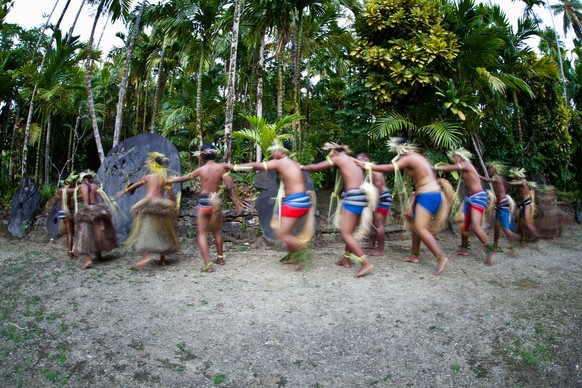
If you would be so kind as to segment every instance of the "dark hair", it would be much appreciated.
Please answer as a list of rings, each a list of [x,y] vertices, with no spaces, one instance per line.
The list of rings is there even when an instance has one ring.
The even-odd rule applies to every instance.
[[[356,158],[361,158],[359,157],[370,159],[368,155],[366,153],[362,152],[360,154],[359,152],[356,156]]]
[[[217,156],[216,149],[215,145],[212,143],[207,143],[199,147],[199,149],[200,155],[203,160],[212,160],[216,159]]]
[[[157,156],[155,159],[155,161],[158,165],[167,167],[169,164],[169,160],[167,157],[163,156]]]
[[[284,140],[283,142],[283,146],[286,150],[290,152],[292,149],[292,143],[288,140]]]

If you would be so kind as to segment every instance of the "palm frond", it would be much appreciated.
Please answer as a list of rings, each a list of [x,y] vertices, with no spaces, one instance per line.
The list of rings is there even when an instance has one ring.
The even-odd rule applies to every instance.
[[[521,78],[508,73],[500,73],[499,78],[506,86],[512,89],[522,91],[528,94],[532,98],[536,97],[533,91],[527,83]]]
[[[273,129],[277,132],[278,132],[282,129],[291,125],[293,121],[298,120],[300,120],[304,118],[304,116],[297,114],[290,114],[292,115],[285,116],[283,117],[279,120],[273,125]]]
[[[243,130],[234,131],[232,134],[233,138],[236,138],[250,140],[257,143],[260,141],[260,137],[258,131],[254,129],[241,129]]]
[[[506,84],[499,78],[493,75],[487,70],[484,68],[476,68],[477,72],[485,81],[491,90],[497,93],[505,93],[506,89]]]
[[[386,116],[378,118],[376,122],[372,124],[370,132],[374,138],[384,138],[389,137],[400,134],[407,130],[415,130],[416,128],[414,124],[408,119],[404,116],[399,113],[394,111],[389,111]]]
[[[32,123],[30,128],[29,143],[31,145],[36,145],[39,140],[42,133],[42,127],[37,123]]]
[[[436,146],[447,149],[453,149],[457,148],[461,145],[462,137],[462,127],[457,123],[445,121],[438,121],[419,128],[418,132],[425,134]]]

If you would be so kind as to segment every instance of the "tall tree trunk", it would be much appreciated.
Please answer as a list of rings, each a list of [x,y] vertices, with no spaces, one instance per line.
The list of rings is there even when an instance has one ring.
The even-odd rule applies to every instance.
[[[81,106],[79,106],[77,116],[74,127],[70,128],[69,138],[67,150],[68,150],[67,161],[66,165],[70,167],[64,171],[68,172],[67,173],[67,177],[74,169],[74,162],[73,158],[74,158],[73,146],[74,136],[78,131],[81,121]]]
[[[277,61],[277,120],[280,120],[283,116],[283,109],[284,85],[284,78],[283,80],[284,72],[284,65],[283,60],[282,49],[284,45],[282,32],[278,32],[279,36],[279,41],[277,45],[276,52],[275,56]]]
[[[158,66],[158,71],[156,83],[156,87],[152,104],[152,114],[150,122],[150,132],[153,133],[155,132],[155,126],[157,113],[162,91],[165,76],[163,75],[165,57],[166,53],[166,46],[165,41],[162,45],[162,49]]]
[[[146,125],[147,119],[146,121],[147,113],[147,103],[148,93],[147,80],[145,80],[143,84],[144,91],[143,106],[143,114],[142,129],[142,133],[146,133]]]
[[[14,176],[14,166],[16,142],[16,134],[20,126],[21,103],[17,103],[17,111],[12,131],[10,146],[10,151],[9,155],[10,155],[9,163],[8,176],[9,182],[13,182]]]
[[[50,183],[49,175],[50,169],[50,142],[52,126],[52,120],[50,114],[47,121],[47,128],[45,145],[44,160],[44,184],[47,185]]]
[[[277,119],[280,120],[283,116],[283,107],[284,89],[284,85],[283,74],[284,76],[282,58],[280,58],[277,68],[278,73],[277,90]]]
[[[139,118],[141,106],[141,102],[143,91],[143,83],[146,81],[138,80],[136,86],[136,96],[134,100],[134,105],[135,117],[134,121],[132,134],[135,135],[138,133],[140,120]],[[146,120],[146,118],[142,116],[142,122]],[[151,129],[151,127],[149,132],[154,133]]]
[[[264,67],[265,45],[265,29],[263,29],[261,33],[261,40],[259,52],[259,57],[257,69],[257,102],[256,113],[257,117],[262,117],[263,105],[263,99]],[[258,144],[256,144],[256,162],[260,162],[262,159],[262,151]]]
[[[45,118],[43,114],[42,123],[40,127],[40,133],[38,139],[36,143],[37,147],[36,151],[36,158],[35,162],[34,179],[35,183],[39,184],[41,180],[40,173],[40,169],[41,151],[43,135],[44,131],[43,130],[45,122]]]
[[[147,3],[143,0],[135,22],[126,55],[126,59],[123,74],[119,91],[113,138],[112,147],[117,145],[119,141],[121,128],[122,124],[123,108],[129,77],[131,64],[135,43],[140,26],[141,19]]]
[[[205,42],[203,39],[202,46],[200,52],[199,63],[197,77],[196,106],[196,133],[197,143],[199,147],[202,146],[203,139],[202,134],[202,74],[204,70],[205,52]],[[229,78],[229,84],[230,82],[230,76]],[[232,56],[232,49],[231,54]],[[227,110],[228,113],[228,107]]]
[[[487,177],[485,178],[490,178],[486,167],[486,164],[484,163],[482,155],[483,155],[480,138],[479,140],[477,136],[477,135],[472,134],[471,138],[478,160],[483,171],[483,176]],[[493,185],[492,183],[488,183],[487,185],[492,192],[494,191]]]
[[[102,30],[100,34],[99,39],[97,43],[96,47],[100,47],[101,46],[101,42],[103,38],[105,32],[109,22],[109,15],[107,15],[107,17],[102,29]]]
[[[236,65],[238,41],[241,7],[241,0],[235,0],[234,18],[230,56],[230,61],[228,73],[227,94],[227,100],[225,126],[224,134],[225,148],[225,154],[224,158],[226,162],[230,163],[232,155],[232,136],[233,116],[234,106],[236,74]]]
[[[310,83],[311,76],[311,67],[310,65],[311,63],[309,58],[307,61],[306,90],[305,103],[305,121],[303,127],[304,129],[302,135],[302,139],[303,145],[307,141],[309,129],[310,104],[310,100],[311,82]]]
[[[98,6],[95,16],[87,48],[87,56],[85,64],[86,72],[85,76],[86,80],[89,112],[91,119],[94,137],[96,143],[97,151],[101,164],[105,157],[101,140],[96,114],[94,101],[91,81],[92,73],[92,63],[91,56],[93,49],[93,40],[95,31],[99,17],[103,9],[106,0],[101,0]]]
[[[301,114],[300,99],[300,92],[301,54],[301,41],[300,37],[301,31],[302,10],[298,10],[297,18],[293,18],[292,28],[293,52],[293,97],[294,113],[299,115]],[[292,125],[296,138],[299,143],[297,146],[301,148],[301,129],[300,120],[294,120]]]
[[[79,8],[72,24],[69,30],[66,44],[67,46],[73,34],[74,30],[79,18],[81,12],[86,0],[82,0],[81,4]]]
[[[29,141],[36,94],[38,90],[38,82],[36,82],[31,95],[25,130],[24,134],[22,158],[21,173],[23,179],[26,175],[28,150],[28,143]],[[59,0],[57,0],[51,12],[48,17],[37,42],[34,52],[37,52],[42,40],[42,37],[57,6]],[[53,40],[57,29],[58,29],[70,2],[70,0],[66,5],[58,20],[58,22],[55,26],[53,33],[49,42],[48,41],[48,46],[52,45]],[[40,75],[44,68],[46,60],[46,52],[44,52],[42,60],[38,72]]]
[[[75,158],[77,147],[80,141],[80,138],[78,132],[79,128],[82,124],[82,118],[81,113],[82,109],[80,104],[78,111],[78,119],[75,125],[73,136],[72,148],[70,149],[72,150],[70,160],[70,172],[74,172],[75,170]]]
[[[562,79],[563,95],[566,109],[569,105],[567,95],[566,84],[566,80],[564,72],[564,68],[562,58],[560,44],[556,28],[554,19],[554,15],[550,7],[550,1],[547,1],[545,5],[550,15],[554,32],[556,43],[557,54],[560,67],[560,71]],[[523,160],[523,155],[522,158]]]
[[[513,105],[514,103],[515,121],[516,129],[518,140],[520,146],[521,160],[523,161],[524,157],[523,150],[524,149],[523,144],[524,144],[523,133],[521,118],[521,109],[518,101],[517,94],[515,90],[513,90],[512,93]]]

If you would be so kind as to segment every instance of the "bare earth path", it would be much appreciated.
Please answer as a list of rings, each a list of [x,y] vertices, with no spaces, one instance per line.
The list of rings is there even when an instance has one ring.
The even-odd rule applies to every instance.
[[[90,270],[79,270],[81,259],[67,260],[62,241],[44,243],[38,233],[23,240],[0,238],[0,381],[4,387],[68,386],[73,387],[147,386],[230,387],[445,387],[573,387],[582,385],[582,336],[582,227],[568,224],[559,240],[545,240],[519,250],[518,259],[500,253],[493,267],[483,266],[484,253],[476,247],[467,258],[452,256],[459,241],[447,231],[438,238],[453,262],[441,277],[433,277],[434,262],[423,247],[420,265],[398,261],[408,252],[409,236],[403,233],[389,234],[387,256],[374,258],[375,273],[359,280],[352,277],[356,268],[346,269],[333,265],[343,249],[340,242],[317,248],[312,262],[302,273],[277,263],[283,252],[263,246],[241,251],[231,248],[226,255],[227,265],[210,274],[200,272],[201,262],[194,239],[185,239],[182,253],[168,257],[170,265],[161,269],[154,265],[138,272],[129,268],[138,257],[121,249],[107,255]]]

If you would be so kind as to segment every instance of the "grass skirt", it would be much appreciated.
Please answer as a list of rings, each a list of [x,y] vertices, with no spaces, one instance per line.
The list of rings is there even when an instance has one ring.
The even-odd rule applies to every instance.
[[[144,198],[135,204],[131,210],[133,220],[131,233],[126,243],[128,247],[139,253],[146,252],[163,255],[175,252],[180,249],[180,244],[177,229],[177,212],[174,201],[162,198]]]
[[[75,218],[76,227],[75,234],[75,243],[73,249],[75,253],[84,255],[102,252],[110,251],[118,246],[116,233],[111,220],[111,211],[104,205],[93,205],[82,208],[76,213]]]

